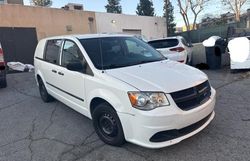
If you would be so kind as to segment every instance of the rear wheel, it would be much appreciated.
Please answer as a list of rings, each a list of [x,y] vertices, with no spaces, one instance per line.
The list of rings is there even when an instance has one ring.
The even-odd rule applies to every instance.
[[[50,102],[54,100],[54,98],[50,95],[49,95],[43,82],[40,78],[38,81],[39,85],[39,89],[40,95],[43,101],[46,102]]]
[[[189,65],[189,57],[187,56],[185,64]]]
[[[190,56],[187,56],[186,64],[191,66],[192,64],[192,60]]]
[[[6,88],[7,86],[7,80],[5,79],[1,81],[0,82],[0,88]]]
[[[232,69],[229,71],[233,74],[235,74],[239,72],[241,70],[236,69]]]
[[[93,124],[96,132],[102,141],[106,143],[107,144],[115,146],[120,146],[124,144],[125,142],[124,134],[123,131],[122,126],[120,122],[120,120],[116,112],[110,105],[106,103],[101,103],[103,104],[98,105],[95,108],[92,115],[93,120]]]

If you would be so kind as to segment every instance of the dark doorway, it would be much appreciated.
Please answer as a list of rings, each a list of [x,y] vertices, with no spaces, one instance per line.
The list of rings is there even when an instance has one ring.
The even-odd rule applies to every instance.
[[[0,42],[1,42],[4,53],[6,63],[7,62],[11,62],[15,61],[20,62],[26,64],[33,64],[33,60],[34,54],[38,40],[37,39],[36,29],[34,28],[28,28],[12,27],[14,28],[8,27],[0,27]]]

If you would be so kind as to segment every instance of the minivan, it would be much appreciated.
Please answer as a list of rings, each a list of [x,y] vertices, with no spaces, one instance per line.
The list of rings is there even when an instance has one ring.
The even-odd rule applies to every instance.
[[[211,122],[215,115],[214,108],[215,104],[216,92],[211,86],[206,74],[199,70],[184,64],[172,61],[166,58],[149,45],[141,40],[132,36],[127,35],[97,34],[79,35],[60,36],[42,39],[38,44],[34,55],[35,76],[39,89],[41,97],[44,102],[49,102],[56,99],[62,102],[73,109],[93,120],[93,125],[96,132],[102,141],[113,146],[120,146],[127,141],[148,148],[160,148],[175,144],[198,133],[203,129]]]

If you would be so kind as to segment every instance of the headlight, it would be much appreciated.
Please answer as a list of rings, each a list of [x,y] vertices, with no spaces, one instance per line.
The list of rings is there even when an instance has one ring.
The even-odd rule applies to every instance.
[[[166,96],[163,92],[128,92],[128,95],[132,106],[138,109],[143,110],[152,110],[158,107],[165,106],[169,106],[170,104]]]

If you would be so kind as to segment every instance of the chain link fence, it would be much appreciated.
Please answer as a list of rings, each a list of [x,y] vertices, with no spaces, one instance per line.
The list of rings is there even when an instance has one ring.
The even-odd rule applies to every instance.
[[[193,30],[188,32],[184,32],[172,34],[169,36],[182,36],[187,40],[190,42],[194,43],[198,43],[202,42],[208,38],[212,36],[219,36],[225,39],[232,37],[236,34],[237,31],[234,29],[238,28],[237,29],[239,33],[241,31],[238,29],[242,29],[246,28],[247,24],[247,22],[239,22],[241,23],[236,23],[221,25],[210,26],[205,28],[201,28],[196,30]]]

